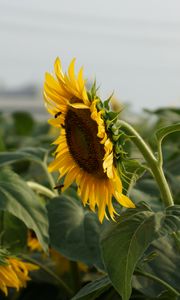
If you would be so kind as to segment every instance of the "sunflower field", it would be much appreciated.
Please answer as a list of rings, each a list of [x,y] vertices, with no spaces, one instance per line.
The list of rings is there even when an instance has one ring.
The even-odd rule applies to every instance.
[[[180,108],[163,108],[155,110],[146,110],[138,115],[117,104],[113,96],[102,102],[95,82],[87,89],[82,68],[76,76],[74,69],[75,59],[71,62],[67,73],[62,71],[60,59],[56,59],[53,75],[46,73],[44,87],[44,104],[51,116],[49,121],[40,121],[27,112],[18,111],[10,114],[0,113],[0,299],[19,300],[41,299],[46,300],[91,300],[95,299],[120,300],[136,299],[143,300],[175,300],[180,299],[180,178]]]

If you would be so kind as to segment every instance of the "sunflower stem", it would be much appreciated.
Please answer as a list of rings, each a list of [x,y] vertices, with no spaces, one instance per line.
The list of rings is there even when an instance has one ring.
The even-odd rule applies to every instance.
[[[172,206],[175,204],[174,203],[170,189],[166,179],[163,171],[162,164],[159,164],[159,162],[154,155],[151,149],[150,148],[139,134],[131,125],[126,122],[122,120],[119,120],[120,123],[122,127],[124,127],[131,136],[130,137],[131,139],[140,151],[141,152],[149,167],[154,178],[155,179],[160,191],[161,197],[163,202],[166,207]]]
[[[81,287],[80,273],[79,272],[78,263],[74,261],[70,261],[70,264],[72,277],[74,289],[75,292],[77,292]]]
[[[43,195],[47,196],[49,198],[53,198],[57,195],[49,189],[40,184],[36,183],[37,182],[28,181],[26,182],[31,189],[38,192]]]

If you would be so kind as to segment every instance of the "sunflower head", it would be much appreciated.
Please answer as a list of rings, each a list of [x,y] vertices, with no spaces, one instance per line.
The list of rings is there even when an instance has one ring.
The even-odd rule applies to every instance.
[[[8,293],[8,288],[14,288],[18,290],[22,287],[26,287],[26,283],[30,280],[29,273],[29,271],[37,270],[39,267],[33,264],[21,261],[19,258],[10,255],[8,251],[4,249],[0,249],[0,288],[4,293],[7,297]]]
[[[113,196],[122,206],[134,208],[133,202],[126,196],[122,192],[122,183],[116,168],[115,150],[111,133],[108,129],[110,123],[112,123],[112,115],[108,111],[108,100],[103,104],[96,93],[96,87],[94,83],[90,91],[87,91],[83,74],[83,68],[81,68],[76,76],[74,71],[75,59],[70,63],[67,74],[63,72],[60,60],[57,57],[54,67],[54,74],[47,73],[45,77],[44,90],[45,105],[53,118],[48,122],[59,129],[59,136],[54,142],[57,146],[55,153],[55,159],[49,166],[49,171],[59,171],[60,175],[59,178],[64,177],[64,183],[62,191],[71,185],[75,181],[78,187],[78,193],[82,200],[83,205],[88,204],[92,211],[98,210],[98,215],[101,222],[104,218],[110,216],[113,220],[116,213],[112,201]]]

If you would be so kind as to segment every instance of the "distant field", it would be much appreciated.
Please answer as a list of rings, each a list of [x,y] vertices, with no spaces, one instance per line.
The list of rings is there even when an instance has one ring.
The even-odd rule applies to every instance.
[[[28,97],[24,97],[21,99],[19,99],[11,97],[7,98],[9,97],[2,98],[4,97],[0,97],[0,111],[1,111],[5,113],[10,113],[16,111],[25,111],[33,114],[34,117],[39,119],[43,119],[47,118],[47,113],[44,107],[42,98],[39,97],[35,98]]]

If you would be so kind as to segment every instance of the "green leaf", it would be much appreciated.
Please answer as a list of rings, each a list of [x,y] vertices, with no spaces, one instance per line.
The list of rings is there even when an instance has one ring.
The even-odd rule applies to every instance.
[[[120,216],[118,224],[111,225],[109,229],[105,231],[102,240],[102,249],[105,266],[113,285],[120,294],[123,300],[128,300],[131,294],[131,282],[133,273],[138,262],[151,242],[161,236],[167,235],[180,230],[180,206],[172,206],[174,207],[169,207],[164,211],[155,213],[149,210],[144,210],[144,208],[138,208],[133,210],[129,210]]]
[[[174,132],[179,131],[180,131],[180,123],[176,123],[176,124],[171,125],[161,128],[160,129],[156,131],[156,136],[159,142],[163,142],[161,141],[168,135]]]
[[[175,289],[180,292],[179,284],[180,280],[180,275],[179,271],[180,265],[179,253],[179,249],[174,240],[173,236],[166,236],[154,241],[154,242],[150,245],[145,254],[148,255],[153,252],[157,253],[153,260],[147,262],[142,264],[142,262],[139,263],[140,269],[144,272],[150,273],[163,281],[167,283]],[[147,296],[155,298],[160,295],[164,291],[168,289],[158,282],[147,277],[139,276],[134,276],[133,282],[133,286]],[[166,298],[169,300],[170,298]]]
[[[44,149],[39,147],[40,148],[34,148],[28,147],[30,148],[24,148],[20,150],[13,152],[0,152],[0,166],[2,166],[10,164],[23,160],[27,160],[34,161],[39,163],[43,163],[42,162],[47,154],[47,150]]]
[[[92,300],[97,299],[100,295],[111,287],[111,283],[108,277],[109,276],[104,276],[84,286],[72,299],[73,300]]]
[[[1,131],[0,129],[0,152],[3,151],[5,151],[5,146],[3,138]]]
[[[72,260],[78,260],[90,265],[95,265],[102,269],[103,268],[103,264],[101,260],[101,257],[99,245],[99,237],[100,231],[102,226],[98,220],[96,214],[84,209],[79,199],[78,200],[69,196],[63,195],[52,200],[47,206],[49,214],[50,230],[50,239],[52,247],[54,248],[65,256]]]
[[[47,251],[48,249],[48,222],[47,211],[43,204],[39,202],[34,193],[22,179],[16,174],[8,169],[5,169],[0,171],[0,210],[7,211],[18,218],[24,222],[27,227],[34,230],[44,250]]]
[[[146,109],[144,110],[150,114],[154,114],[158,116],[158,123],[163,120],[163,124],[164,122],[168,123],[167,122],[172,124],[173,123],[179,122],[180,110],[179,108],[175,108],[170,107],[166,108],[162,108],[155,110],[150,110]]]
[[[23,222],[22,221],[6,211],[0,211],[0,228],[1,236],[0,240],[1,240],[0,244],[12,252],[23,251],[21,250],[27,246],[27,228]]]
[[[14,112],[12,115],[14,122],[16,134],[23,136],[26,136],[31,134],[35,125],[35,122],[31,115],[32,114],[30,114],[26,112]]]
[[[171,234],[171,233],[180,231],[180,205],[176,205],[166,208],[165,213],[164,220],[161,228],[159,232],[159,234],[163,236],[167,234]]]
[[[110,226],[109,230],[104,232],[104,236],[102,238],[102,251],[106,269],[114,287],[118,291],[121,296],[123,300],[128,300],[130,297],[132,288],[131,287],[131,282],[133,273],[137,263],[140,258],[149,245],[153,240],[157,238],[157,232],[159,228],[160,224],[161,215],[155,214],[151,211],[144,211],[140,209],[129,209],[127,213],[122,214],[117,224]]]
[[[179,297],[168,291],[164,291],[166,292],[162,292],[161,295],[156,299],[161,300],[178,300],[179,298]]]

